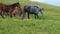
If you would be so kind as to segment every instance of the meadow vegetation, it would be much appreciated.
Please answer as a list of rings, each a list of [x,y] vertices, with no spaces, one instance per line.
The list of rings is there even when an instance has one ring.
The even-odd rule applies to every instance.
[[[28,4],[33,6],[36,5],[40,7],[43,7],[44,9],[44,14],[43,18],[39,12],[39,15],[40,19],[35,19],[33,15],[30,15],[30,19],[29,20],[26,16],[24,20],[20,19],[20,18],[21,17],[17,16],[13,18],[8,17],[10,16],[5,16],[5,19],[3,19],[0,15],[0,34],[60,34],[60,7],[47,4],[43,3],[36,2],[32,2],[28,0],[1,0],[2,3],[7,4],[12,4],[19,1],[19,2],[21,6],[21,8],[23,8],[25,4],[26,6]]]

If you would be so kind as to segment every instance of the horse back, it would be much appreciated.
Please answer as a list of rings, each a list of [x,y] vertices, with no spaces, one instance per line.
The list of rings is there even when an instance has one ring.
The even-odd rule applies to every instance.
[[[8,5],[4,4],[0,4],[0,8],[4,10],[7,10],[11,7]]]

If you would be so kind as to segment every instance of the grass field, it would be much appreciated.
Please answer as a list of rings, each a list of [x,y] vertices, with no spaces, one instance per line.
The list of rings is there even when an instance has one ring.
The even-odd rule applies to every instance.
[[[27,17],[23,20],[21,20],[19,16],[17,18],[17,16],[13,18],[8,17],[10,16],[5,16],[5,18],[4,20],[1,16],[0,19],[0,34],[60,34],[60,7],[56,6],[54,6],[47,4],[35,2],[31,2],[27,0],[19,0],[20,3],[22,8],[23,8],[23,6],[27,4],[32,5],[36,5],[40,7],[43,7],[45,11],[44,10],[44,14],[43,18],[39,12],[39,15],[40,19],[34,19],[34,16],[32,15],[31,14],[30,19],[27,19]],[[11,4],[17,2],[19,1],[17,0],[10,0],[12,1],[8,0],[3,0],[0,2],[7,4]]]

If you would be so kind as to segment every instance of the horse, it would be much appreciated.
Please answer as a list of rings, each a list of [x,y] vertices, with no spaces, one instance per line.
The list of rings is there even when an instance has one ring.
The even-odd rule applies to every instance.
[[[19,2],[9,5],[3,4],[1,2],[0,7],[1,8],[6,11],[8,11],[12,8],[13,10],[16,6],[20,8],[20,6]]]
[[[4,12],[8,13],[9,12],[11,14],[15,7],[21,8],[20,7],[20,6],[19,2],[16,3],[8,5],[0,3],[0,7],[2,10],[4,14]],[[11,15],[10,16],[11,18]]]
[[[17,13],[20,17],[22,14],[22,9],[17,7],[15,7],[11,14],[11,17],[15,16]]]
[[[14,14],[14,17],[17,12],[21,17],[22,11],[21,7],[18,1],[17,3],[16,3],[12,5],[9,5],[13,8],[9,10],[11,11],[9,12],[10,14],[11,19],[12,18]]]
[[[44,9],[42,8],[37,7],[39,6],[34,6],[26,5],[25,4],[23,13],[23,17],[24,19],[26,12],[28,15],[28,20],[30,17],[29,16],[30,14],[34,14],[35,18],[39,18],[38,12],[39,14],[39,11],[42,15],[43,17],[44,13]]]

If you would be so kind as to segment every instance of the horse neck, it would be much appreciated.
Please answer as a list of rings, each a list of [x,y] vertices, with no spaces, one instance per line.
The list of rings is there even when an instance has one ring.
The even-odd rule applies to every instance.
[[[16,7],[16,4],[12,4],[12,5],[9,6],[13,8]]]

